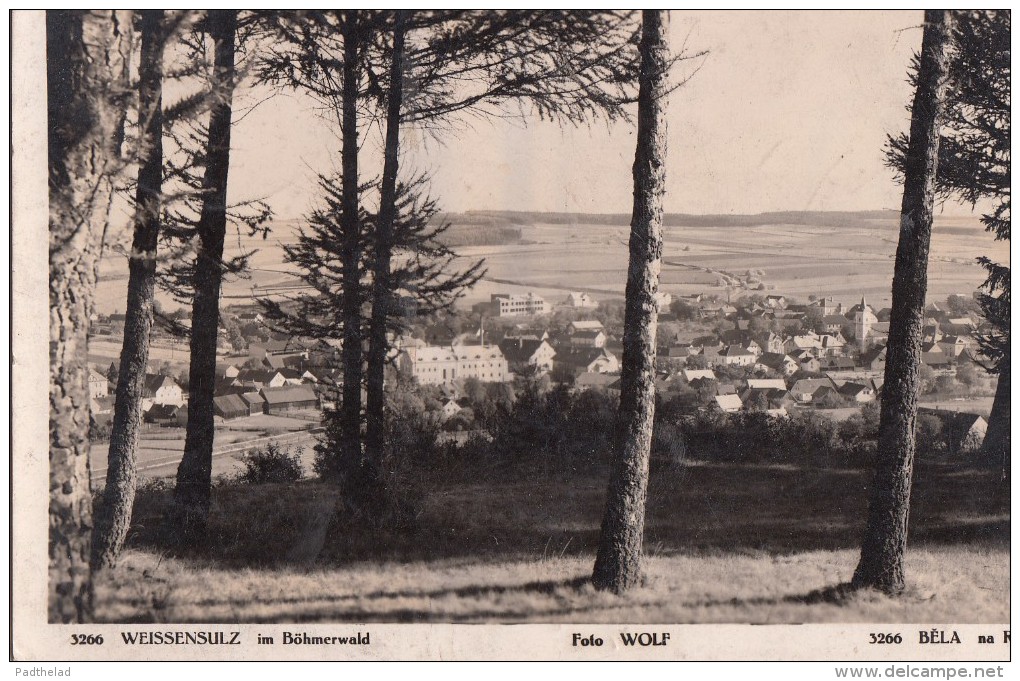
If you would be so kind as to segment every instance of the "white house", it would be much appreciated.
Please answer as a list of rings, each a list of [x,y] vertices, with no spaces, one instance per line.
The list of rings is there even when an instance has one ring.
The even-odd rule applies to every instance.
[[[563,303],[564,306],[573,308],[590,309],[598,308],[599,302],[586,293],[582,292],[569,292]]]
[[[569,336],[569,342],[572,347],[579,347],[600,348],[605,347],[607,340],[605,333],[601,330],[595,329],[582,329],[574,333]]]
[[[703,370],[685,369],[682,372],[683,379],[689,383],[697,379],[706,379],[716,381],[717,377],[713,371],[708,369]]]
[[[106,397],[109,393],[109,382],[107,378],[95,370],[90,368],[88,381],[90,398]]]
[[[553,360],[556,354],[555,350],[546,340],[505,338],[499,344],[499,348],[511,368],[516,371],[531,367],[538,373],[543,373],[551,371],[553,367]]]
[[[167,405],[182,406],[184,402],[183,392],[179,384],[171,377],[160,374],[146,374],[143,387],[142,400],[143,411],[148,411],[152,405]]]

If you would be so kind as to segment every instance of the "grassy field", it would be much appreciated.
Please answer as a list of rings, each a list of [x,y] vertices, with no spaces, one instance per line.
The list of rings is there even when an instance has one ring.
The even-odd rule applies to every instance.
[[[214,440],[213,475],[231,475],[237,472],[239,466],[236,449],[247,443],[263,446],[268,438],[281,438],[281,442],[304,447],[304,458],[309,466],[313,456],[314,436],[308,433],[309,429],[319,425],[319,421],[262,414],[217,423]],[[183,454],[186,433],[184,428],[148,426],[141,432],[136,453],[136,463],[140,478],[144,479],[174,474]],[[109,442],[97,442],[90,447],[90,463],[94,483],[103,479],[107,468]],[[219,455],[225,450],[232,450],[227,454]]]
[[[791,214],[789,224],[768,216],[709,216],[667,219],[661,289],[676,294],[703,292],[727,296],[718,273],[744,274],[748,270],[764,270],[763,282],[771,291],[804,299],[810,294],[829,295],[852,305],[864,295],[877,307],[888,306],[898,227],[896,215],[889,213],[831,214]],[[466,260],[485,259],[489,274],[463,301],[468,305],[488,298],[491,293],[534,290],[554,301],[569,290],[588,290],[602,297],[622,296],[625,284],[629,227],[625,215],[584,223],[585,215],[548,223],[557,216],[538,214],[517,215],[493,213],[493,217],[520,230],[520,241],[494,245],[461,246],[456,249]],[[1003,262],[1009,262],[1008,244],[994,241],[981,227],[976,217],[937,216],[932,240],[929,269],[929,299],[941,301],[950,293],[970,293],[984,280],[985,272],[974,261],[983,254]],[[294,269],[283,261],[282,244],[292,241],[298,222],[279,222],[268,239],[231,236],[228,240],[228,256],[255,250],[250,277],[224,283],[224,303],[244,303],[254,296],[274,295],[295,284]],[[98,312],[123,311],[126,294],[126,261],[111,248],[103,261],[97,293]],[[451,217],[464,225],[487,217],[489,213]],[[160,301],[170,310],[179,305],[165,298]]]
[[[597,593],[588,584],[606,487],[603,473],[503,475],[425,476],[408,496],[418,509],[413,526],[398,530],[373,529],[349,515],[331,488],[312,479],[291,485],[223,486],[215,489],[208,547],[176,552],[164,538],[161,518],[169,503],[169,490],[151,488],[140,496],[124,562],[97,582],[97,607],[102,621],[291,622],[295,621],[450,622],[811,622],[826,621],[923,622],[997,622],[1009,620],[1009,491],[992,472],[925,463],[918,465],[913,500],[907,595],[894,600],[874,593],[847,594],[839,589],[853,574],[867,499],[867,474],[851,470],[821,470],[794,466],[691,463],[679,469],[655,467],[651,484],[645,540],[647,579],[643,587],[620,597]]]

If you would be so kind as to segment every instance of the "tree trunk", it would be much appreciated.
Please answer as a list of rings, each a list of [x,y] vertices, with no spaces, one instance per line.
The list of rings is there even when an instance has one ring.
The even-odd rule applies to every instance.
[[[115,410],[110,440],[106,484],[102,502],[97,508],[92,550],[92,568],[99,569],[115,565],[129,527],[136,486],[135,451],[142,414],[142,395],[148,362],[150,332],[153,320],[153,308],[162,183],[162,114],[161,110],[163,46],[165,41],[162,10],[147,10],[140,13],[141,53],[139,69],[139,113],[141,133],[132,249],[129,259],[129,279],[123,343],[117,380]]]
[[[89,566],[92,505],[90,488],[89,443],[88,333],[100,255],[114,189],[114,176],[119,170],[132,13],[123,11],[48,11],[46,15],[49,203],[50,396],[49,574],[48,621],[59,623],[84,622],[92,619],[92,584]]]
[[[996,369],[998,373],[997,387],[988,422],[988,426],[982,448],[983,455],[988,464],[1001,467],[1004,480],[1009,478],[1010,466],[1010,423],[1011,419],[1010,410],[1010,354],[1008,349],[999,361]]]
[[[222,262],[226,225],[227,187],[229,164],[236,24],[236,11],[212,10],[208,17],[208,31],[215,45],[213,88],[219,95],[210,115],[205,176],[203,180],[204,197],[198,228],[199,246],[194,275],[194,296],[190,337],[189,397],[187,429],[184,454],[178,469],[175,496],[176,529],[183,543],[196,543],[204,539],[211,495],[211,473],[214,432],[213,399],[214,395]]]
[[[390,288],[393,229],[396,210],[396,188],[399,165],[399,134],[404,68],[404,33],[405,11],[397,10],[393,35],[393,53],[390,69],[390,90],[388,95],[384,160],[379,215],[376,231],[376,249],[373,267],[372,313],[370,325],[370,342],[368,355],[366,448],[369,467],[376,468],[382,456],[385,424],[385,403],[384,384],[387,349],[387,329],[393,294]]]
[[[362,321],[361,303],[363,299],[360,268],[362,251],[360,227],[358,177],[358,125],[357,114],[359,87],[359,31],[357,10],[345,11],[344,32],[344,53],[342,95],[342,153],[342,201],[343,209],[341,225],[343,245],[342,272],[343,383],[341,412],[340,416],[345,448],[340,453],[344,460],[339,469],[354,474],[361,460],[361,397],[363,372]]]
[[[642,576],[640,562],[654,413],[654,368],[656,345],[657,303],[655,299],[661,264],[662,240],[662,198],[665,190],[666,130],[665,115],[669,58],[667,40],[668,12],[660,10],[644,10],[640,48],[641,56],[637,148],[633,169],[634,199],[630,238],[620,402],[616,430],[616,459],[611,476],[593,578],[595,588],[620,593],[637,584]]]
[[[852,581],[854,588],[871,587],[893,595],[904,590],[904,563],[914,451],[922,332],[939,142],[939,123],[945,107],[945,88],[952,19],[949,11],[926,11],[924,31],[916,89],[912,109],[909,146],[906,154],[899,240],[896,256],[892,292],[893,297],[878,441],[878,456],[871,500],[860,560]]]

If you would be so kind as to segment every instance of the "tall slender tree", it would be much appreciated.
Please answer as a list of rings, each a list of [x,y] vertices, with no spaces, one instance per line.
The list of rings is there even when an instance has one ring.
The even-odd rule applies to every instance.
[[[362,458],[361,433],[362,386],[363,374],[363,325],[361,321],[361,308],[364,301],[361,272],[362,262],[362,238],[359,214],[358,103],[362,70],[360,57],[363,27],[356,9],[343,12],[341,23],[343,48],[341,115],[342,211],[340,220],[343,249],[342,297],[343,333],[343,379],[341,411],[341,422],[346,435],[343,444],[345,457],[353,462]]]
[[[391,261],[393,253],[393,225],[396,209],[397,180],[399,169],[401,110],[403,98],[405,28],[407,10],[397,10],[392,31],[393,39],[386,108],[384,162],[380,193],[380,208],[375,232],[376,240],[372,269],[372,307],[369,331],[369,346],[367,358],[366,430],[366,451],[375,459],[381,454],[384,444],[385,422],[385,376],[386,358],[390,347],[387,337],[389,322],[392,315],[393,293],[390,278]]]
[[[666,118],[669,67],[671,62],[667,40],[668,11],[644,9],[640,44],[641,64],[639,87],[637,145],[633,167],[634,192],[625,311],[620,403],[616,428],[615,459],[612,470],[593,578],[595,588],[620,593],[637,584],[641,576],[641,557],[650,450],[652,438],[655,401],[655,368],[657,313],[656,295],[661,267],[663,198],[665,190],[667,133]]]
[[[107,228],[115,178],[121,167],[120,148],[123,135],[132,14],[125,11],[49,11],[46,15],[49,218],[50,367],[49,420],[49,563],[48,614],[50,622],[83,622],[92,619],[92,584],[90,567],[91,500],[89,472],[89,440],[88,337],[100,252]]]
[[[133,237],[129,261],[128,293],[124,326],[124,339],[116,381],[116,401],[109,448],[106,484],[101,503],[97,509],[92,548],[92,568],[97,569],[114,565],[125,539],[130,521],[136,486],[135,452],[142,415],[142,395],[148,364],[150,331],[152,327],[155,295],[157,245],[160,219],[163,162],[162,127],[163,54],[167,36],[167,28],[163,10],[145,10],[140,13],[139,29],[141,46],[138,88],[139,147]]]
[[[182,542],[190,543],[203,540],[211,497],[211,465],[214,430],[213,406],[216,352],[219,323],[219,300],[222,277],[222,264],[227,218],[227,196],[233,91],[235,75],[235,36],[237,28],[237,12],[233,10],[210,10],[206,18],[206,29],[214,44],[213,92],[219,93],[210,113],[203,185],[203,199],[197,232],[199,241],[193,277],[194,295],[190,332],[189,411],[184,454],[178,469],[175,493],[175,528]]]
[[[998,240],[1010,240],[1011,174],[1011,13],[1007,10],[967,10],[955,12],[954,45],[950,58],[945,121],[941,131],[937,188],[942,196],[955,198],[975,206],[980,202],[988,202],[990,209],[981,216],[982,225]],[[985,369],[999,377],[983,448],[988,461],[1008,469],[1010,442],[1009,432],[1010,418],[1010,266],[982,256],[979,261],[989,274],[977,298],[990,329],[977,338],[986,360]],[[890,139],[888,159],[890,165],[902,174],[909,140],[904,133]],[[915,59],[912,81],[915,85],[917,64]]]
[[[893,595],[905,588],[904,566],[913,465],[921,345],[935,186],[939,157],[940,125],[945,110],[946,88],[953,19],[950,11],[925,11],[924,29],[912,107],[909,141],[903,165],[904,188],[892,290],[892,306],[878,441],[878,454],[867,523],[859,562],[851,583],[856,588],[871,587]]]

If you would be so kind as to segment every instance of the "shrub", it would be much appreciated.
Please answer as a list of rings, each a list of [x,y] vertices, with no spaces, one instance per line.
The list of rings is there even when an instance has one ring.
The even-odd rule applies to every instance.
[[[300,446],[294,453],[288,448],[282,448],[276,441],[270,441],[265,448],[250,449],[239,458],[245,469],[237,476],[238,482],[249,484],[258,484],[290,482],[303,478],[303,468],[300,461],[302,450]]]

